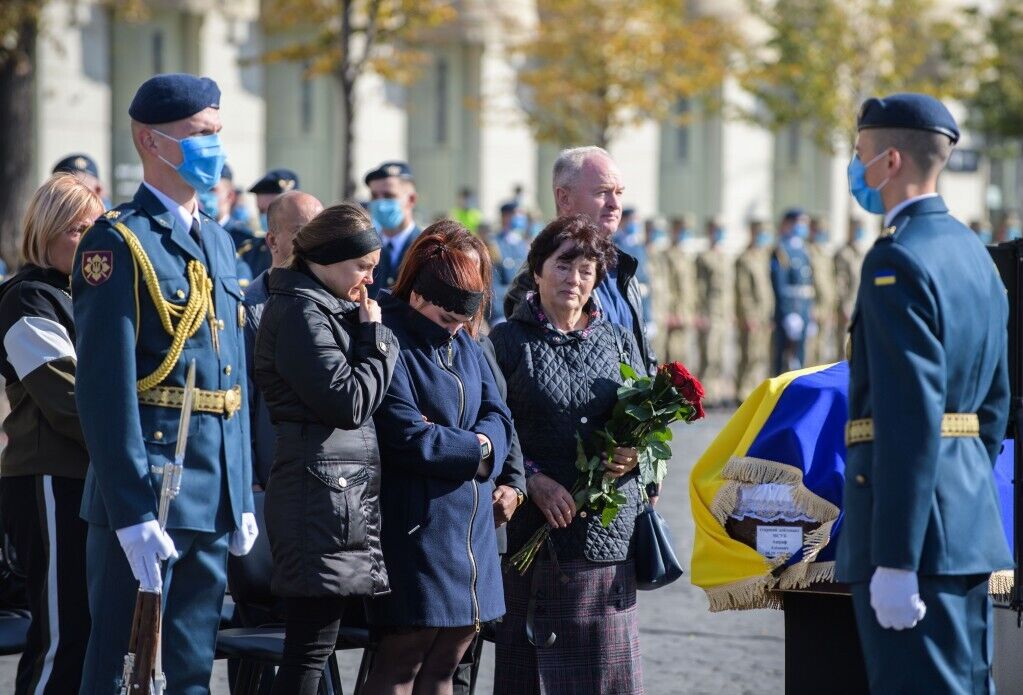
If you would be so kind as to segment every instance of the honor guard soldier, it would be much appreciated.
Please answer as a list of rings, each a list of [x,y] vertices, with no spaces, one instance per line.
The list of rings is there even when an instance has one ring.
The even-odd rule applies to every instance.
[[[960,135],[957,125],[943,103],[918,93],[868,99],[859,111],[856,153],[848,168],[851,193],[867,212],[885,215],[882,235],[865,257],[852,325],[843,529],[837,555],[837,579],[851,584],[855,614],[872,692],[895,693],[991,693],[992,606],[988,593],[989,573],[1013,565],[1001,523],[993,466],[1005,434],[1009,403],[1006,291],[987,251],[975,234],[952,216],[936,191],[937,179]]]
[[[237,256],[247,267],[251,278],[255,278],[270,268],[273,261],[271,252],[266,241],[266,233],[269,228],[267,217],[269,207],[273,200],[289,191],[299,189],[299,180],[296,173],[288,169],[273,169],[267,173],[248,190],[256,196],[257,207],[260,217],[261,233],[254,235],[237,247]]]
[[[390,161],[367,173],[364,180],[370,192],[369,210],[373,223],[381,234],[383,243],[380,260],[374,272],[373,284],[368,289],[370,298],[375,299],[380,290],[393,288],[405,254],[421,231],[413,217],[417,196],[412,170],[406,162]]]
[[[236,250],[255,239],[251,227],[243,221],[233,218],[231,214],[239,196],[233,180],[233,172],[228,163],[224,162],[219,182],[207,193],[198,195],[199,202],[204,212],[215,218],[220,226],[229,233]],[[252,279],[249,267],[241,258],[236,256],[236,266],[238,281],[243,290],[247,288]]]
[[[772,374],[776,375],[803,367],[805,360],[805,346],[814,296],[813,273],[805,242],[809,234],[808,217],[801,209],[791,209],[785,212],[778,230],[779,240],[770,260],[771,280],[775,298],[774,322],[775,332],[772,347]]]
[[[57,162],[53,168],[52,173],[67,172],[75,175],[102,200],[105,208],[109,209],[111,204],[99,175],[98,167],[94,159],[85,154],[78,153],[69,155]]]
[[[245,554],[257,536],[252,495],[245,369],[242,293],[235,275],[234,249],[220,225],[197,209],[196,193],[208,190],[219,180],[223,157],[220,139],[219,89],[212,80],[184,74],[161,74],[142,84],[129,107],[132,137],[142,163],[143,182],[132,200],[103,215],[83,236],[77,250],[72,277],[78,360],[77,403],[90,459],[81,512],[88,524],[87,577],[92,626],[80,692],[110,695],[120,684],[137,590],[162,590],[164,606],[161,649],[169,694],[207,693],[225,588],[227,553]],[[170,504],[165,532],[156,521],[164,466],[174,463],[187,365],[196,364],[195,403],[189,424],[180,493]]]

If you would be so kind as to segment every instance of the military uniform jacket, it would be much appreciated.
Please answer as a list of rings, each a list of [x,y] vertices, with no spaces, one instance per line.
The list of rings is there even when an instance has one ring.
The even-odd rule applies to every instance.
[[[235,253],[230,238],[213,219],[200,214],[202,249],[178,219],[143,185],[131,201],[106,214],[80,239],[71,280],[79,366],[75,391],[83,430],[91,459],[82,502],[82,516],[88,522],[118,529],[156,518],[163,465],[174,460],[180,409],[139,403],[137,381],[155,372],[171,348],[172,338],[164,327],[144,275],[117,224],[129,229],[148,258],[164,301],[184,307],[192,291],[186,269],[188,262],[198,260],[209,270],[216,320],[203,319],[196,333],[184,341],[182,353],[160,386],[184,387],[188,362],[196,360],[196,387],[208,391],[232,391],[243,407],[231,416],[195,410],[191,417],[180,495],[170,504],[168,528],[220,533],[240,525],[242,512],[252,512],[250,441],[243,333],[243,297],[235,272]]]
[[[855,245],[845,244],[836,254],[834,260],[836,291],[838,306],[842,313],[847,319],[851,316],[855,306],[855,299],[859,284],[861,267],[864,255]]]
[[[812,268],[805,244],[801,238],[791,237],[783,240],[774,250],[770,263],[772,285],[775,295],[775,316],[778,321],[790,314],[794,313],[802,317],[804,321],[808,320],[814,295],[813,276]]]
[[[735,293],[736,315],[741,324],[747,321],[759,324],[765,324],[770,321],[773,313],[773,298],[771,294],[771,287],[769,269],[769,259],[766,252],[761,248],[749,248],[742,252],[735,262]]]
[[[834,314],[837,306],[836,289],[836,281],[834,273],[834,258],[824,246],[812,242],[807,248],[813,276],[814,298],[814,308],[816,315],[822,320],[830,320]]]
[[[894,233],[878,241],[866,257],[852,325],[849,402],[849,419],[874,418],[874,441],[849,446],[845,471],[844,524],[837,556],[837,577],[845,582],[867,581],[877,566],[917,571],[921,575],[981,574],[1013,565],[1002,529],[992,467],[1005,433],[1009,403],[1006,346],[1007,301],[1004,288],[986,249],[969,229],[950,216],[940,196],[912,203],[893,220]],[[944,413],[977,413],[980,423],[980,437],[941,437],[941,421]]]
[[[699,304],[698,313],[713,318],[727,318],[730,314],[730,298],[732,262],[728,256],[720,248],[710,249],[700,254],[696,260],[696,272]]]

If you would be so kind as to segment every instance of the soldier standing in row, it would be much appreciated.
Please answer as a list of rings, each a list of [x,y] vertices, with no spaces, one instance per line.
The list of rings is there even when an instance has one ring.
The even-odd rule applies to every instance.
[[[255,194],[260,217],[261,233],[253,237],[238,247],[237,256],[247,266],[250,278],[256,278],[271,267],[273,262],[272,254],[266,240],[266,233],[269,228],[267,217],[270,204],[278,197],[289,191],[299,189],[299,181],[296,173],[288,169],[275,169],[268,172],[250,188],[249,192]]]
[[[669,310],[663,329],[665,333],[664,340],[668,352],[664,353],[664,361],[692,361],[693,339],[693,330],[695,326],[697,297],[695,263],[695,254],[687,248],[693,224],[690,218],[682,217],[672,220],[671,245],[665,253],[670,273],[670,290],[671,298]]]
[[[700,361],[700,377],[707,389],[709,403],[721,403],[725,400],[724,371],[724,358],[725,342],[733,313],[729,305],[732,282],[732,262],[721,247],[724,231],[719,222],[711,218],[706,226],[710,247],[696,259],[698,330],[698,341]]]
[[[525,236],[528,224],[526,216],[514,201],[509,201],[500,206],[501,229],[488,240],[488,248],[491,253],[493,266],[493,293],[491,303],[491,314],[488,320],[491,326],[505,320],[503,305],[505,296],[520,266],[525,262],[529,249]]]
[[[784,215],[778,229],[779,238],[770,261],[772,286],[775,299],[774,322],[774,338],[772,342],[772,376],[803,367],[805,344],[813,300],[813,275],[804,239],[808,236],[808,216],[800,209],[789,209]]]
[[[363,179],[371,194],[369,210],[373,223],[381,234],[383,241],[380,260],[374,272],[373,284],[368,287],[369,297],[374,300],[381,290],[392,288],[398,276],[400,267],[406,253],[421,231],[414,218],[414,210],[418,199],[412,171],[407,162],[389,161],[368,172]]]
[[[771,320],[774,309],[770,275],[769,236],[761,221],[755,220],[749,223],[750,240],[748,247],[736,258],[735,271],[735,302],[739,353],[736,377],[736,398],[743,400],[767,375],[769,361]]]
[[[137,590],[162,591],[164,605],[161,646],[169,693],[189,695],[208,692],[221,606],[225,594],[227,553],[247,554],[257,534],[253,509],[244,352],[242,292],[235,275],[234,249],[224,229],[197,208],[196,193],[208,190],[218,181],[224,159],[220,139],[219,89],[211,79],[181,74],[153,76],[138,89],[129,109],[133,142],[142,162],[143,182],[132,200],[107,213],[80,239],[71,278],[78,361],[76,399],[90,459],[81,511],[88,524],[87,563],[89,606],[93,619],[80,693],[107,695],[119,689]],[[170,506],[166,532],[156,520],[164,466],[174,461],[187,364],[196,363],[196,402],[189,429],[180,493]]]
[[[835,344],[839,357],[845,359],[845,346],[848,327],[851,320],[860,279],[860,272],[864,254],[860,247],[864,234],[862,223],[858,218],[850,218],[846,243],[838,250],[834,258],[834,267],[836,287],[836,302],[837,306]]]
[[[807,247],[813,278],[814,299],[810,325],[808,331],[806,366],[824,364],[834,361],[834,356],[832,351],[837,297],[835,283],[833,258],[827,246],[829,239],[827,228],[822,220],[815,218],[810,221],[809,243]]]

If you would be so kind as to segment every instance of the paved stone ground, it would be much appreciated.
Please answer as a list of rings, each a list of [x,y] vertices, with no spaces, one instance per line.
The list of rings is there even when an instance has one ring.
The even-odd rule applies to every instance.
[[[672,695],[676,693],[710,694],[775,693],[783,691],[784,671],[783,615],[777,611],[708,613],[705,595],[685,577],[672,585],[654,592],[640,592],[641,647],[646,691],[652,695]],[[674,446],[675,452],[659,510],[669,521],[676,543],[676,550],[688,566],[692,545],[693,529],[688,500],[688,471],[727,419],[727,414],[714,413],[697,424],[677,427]],[[0,693],[12,692],[17,657],[2,657],[0,661]],[[357,670],[359,653],[340,653],[339,657],[346,690],[351,693],[351,684]],[[493,677],[492,649],[488,645],[480,675],[479,695],[490,695]],[[226,669],[221,661],[215,667],[212,688],[214,695],[227,695]]]

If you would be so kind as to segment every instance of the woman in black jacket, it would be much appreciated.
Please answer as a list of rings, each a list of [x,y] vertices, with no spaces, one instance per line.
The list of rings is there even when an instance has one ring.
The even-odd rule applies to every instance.
[[[104,210],[100,198],[72,174],[64,173],[51,177],[33,195],[25,215],[22,249],[24,267],[0,287],[0,373],[4,377],[11,410],[3,425],[9,440],[0,461],[0,504],[4,527],[26,578],[28,606],[33,616],[17,672],[15,694],[78,692],[90,626],[86,586],[86,523],[78,517],[89,458],[81,430],[74,392],[76,372],[75,334],[69,285],[75,250],[80,236]]]
[[[508,552],[516,552],[545,521],[553,528],[546,546],[523,577],[512,567],[503,574],[507,612],[496,633],[495,693],[508,695],[592,693],[631,695],[642,692],[632,537],[641,497],[636,472],[637,450],[619,447],[605,466],[627,501],[607,528],[598,516],[578,509],[570,491],[576,479],[577,435],[586,444],[606,422],[617,402],[621,361],[641,371],[643,359],[631,332],[607,320],[593,290],[616,259],[614,246],[585,215],[556,219],[533,241],[527,261],[537,287],[491,335],[499,365],[507,380],[507,401],[515,422],[524,455],[529,501],[508,525]],[[553,644],[544,644],[553,633]]]
[[[380,255],[380,241],[367,214],[357,205],[345,203],[329,207],[298,231],[290,267],[275,269],[269,277],[269,297],[256,339],[254,362],[255,380],[265,400],[277,432],[276,450],[266,490],[265,517],[273,558],[272,591],[284,599],[286,622],[284,657],[272,692],[287,695],[316,693],[324,665],[334,647],[348,597],[387,594],[389,586],[380,543],[380,459],[372,416],[388,390],[399,348],[392,332],[381,324],[380,309],[366,294]]]

